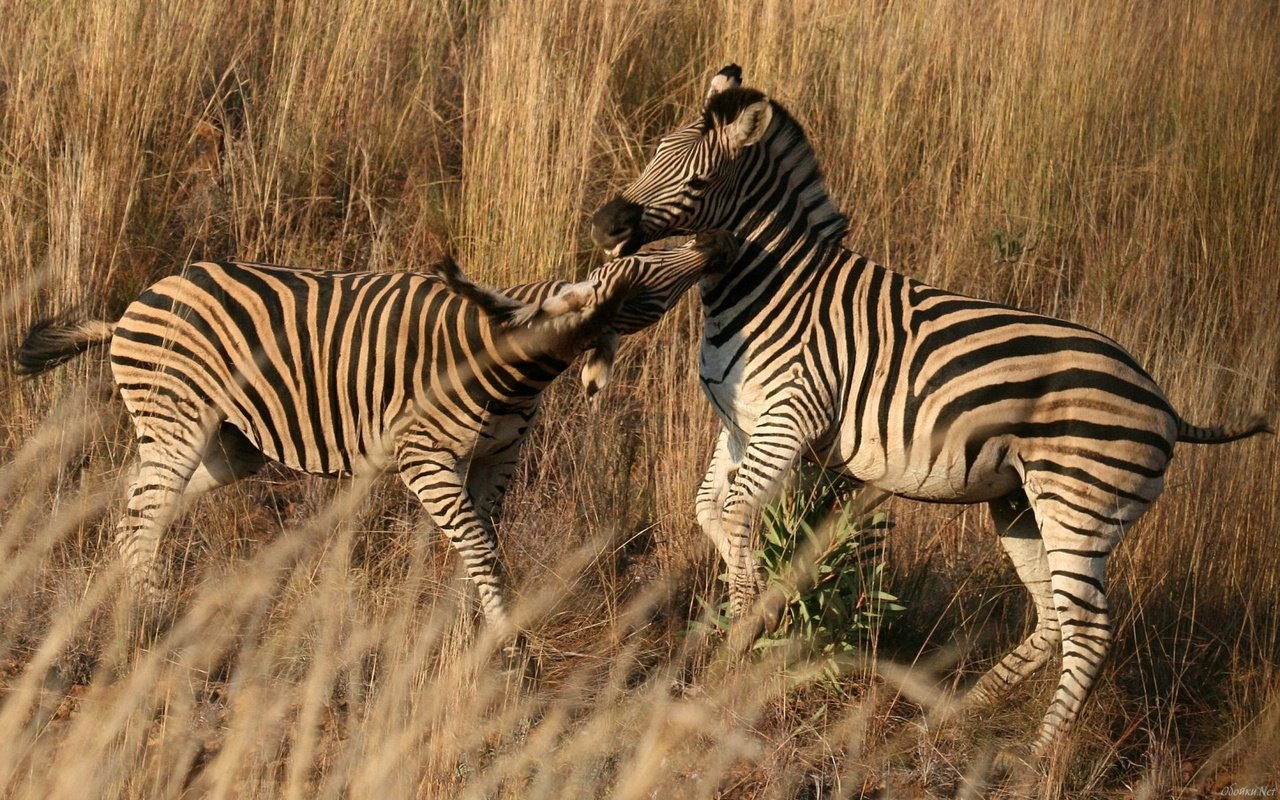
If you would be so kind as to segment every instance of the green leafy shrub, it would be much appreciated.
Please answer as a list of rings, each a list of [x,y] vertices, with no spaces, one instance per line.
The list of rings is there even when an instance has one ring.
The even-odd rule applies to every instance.
[[[830,657],[851,653],[866,642],[881,624],[906,610],[883,586],[885,533],[892,525],[883,511],[856,519],[856,484],[847,478],[805,463],[793,473],[779,500],[764,509],[756,561],[761,567],[769,589],[782,590],[787,602],[777,627],[754,643],[757,650],[801,643],[807,654]],[[725,632],[731,622],[726,601],[712,615],[711,627]]]

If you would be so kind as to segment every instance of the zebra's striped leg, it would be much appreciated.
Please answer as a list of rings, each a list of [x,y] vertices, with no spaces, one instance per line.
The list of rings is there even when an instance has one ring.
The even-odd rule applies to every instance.
[[[513,460],[487,461],[483,463],[472,462],[466,478],[466,486],[477,513],[483,523],[492,529],[496,527],[496,519],[500,511],[505,492],[516,463],[514,459]]]
[[[1074,722],[1091,690],[1110,648],[1112,631],[1104,582],[1105,563],[1122,532],[1121,524],[1134,521],[1147,506],[1130,504],[1113,517],[1098,508],[1116,509],[1114,498],[1074,496],[1068,501],[1058,490],[1032,493],[1033,479],[1027,481],[1029,499],[1040,521],[1054,601],[1061,630],[1062,667],[1058,686],[1029,752],[1034,760],[1042,757],[1063,732]]]
[[[966,705],[975,706],[994,703],[1014,687],[1045,666],[1059,645],[1061,637],[1057,612],[1054,605],[1048,560],[1038,524],[1027,502],[1025,494],[1020,490],[1014,494],[991,502],[990,507],[1000,540],[1020,579],[1030,594],[1037,614],[1036,627],[1024,641],[981,677],[972,688],[966,700]]]
[[[496,531],[496,521],[500,511],[507,487],[516,465],[520,446],[525,439],[521,435],[502,451],[470,461],[465,480],[466,489],[481,522],[489,531]],[[505,668],[520,673],[523,680],[535,681],[541,670],[541,664],[535,652],[530,649],[524,631],[516,630],[502,648]]]
[[[720,520],[729,543],[730,606],[735,628],[731,633],[731,648],[744,650],[767,629],[776,624],[776,619],[770,619],[766,609],[751,614],[762,583],[752,549],[752,530],[760,509],[776,495],[786,476],[796,461],[806,439],[800,432],[792,409],[782,404],[761,417],[747,444],[743,457],[731,483]]]
[[[506,607],[497,542],[493,529],[477,510],[467,487],[465,467],[454,454],[428,445],[417,446],[402,444],[398,454],[400,476],[407,486],[416,495],[431,519],[448,538],[460,557],[469,578],[476,587],[486,621],[500,636],[512,639],[505,649],[510,650],[516,646],[515,633],[511,626]]]
[[[696,517],[704,533],[713,543],[726,566],[732,564],[732,553],[729,540],[723,527],[721,519],[727,493],[742,456],[742,449],[726,427],[722,426],[710,462],[696,497]]]
[[[201,459],[202,446],[184,441],[166,441],[150,437],[139,427],[140,439],[137,467],[129,491],[126,509],[117,526],[115,541],[122,558],[131,587],[144,598],[153,599],[159,594],[155,571],[155,558],[161,536],[180,509],[180,500]]]
[[[224,420],[215,430],[204,450],[200,463],[184,490],[184,496],[191,497],[217,487],[227,485],[256,473],[264,466],[267,460],[263,453],[238,429]]]

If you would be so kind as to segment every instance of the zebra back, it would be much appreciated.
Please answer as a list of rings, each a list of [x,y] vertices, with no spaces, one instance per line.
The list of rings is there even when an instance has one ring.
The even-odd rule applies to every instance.
[[[527,405],[568,365],[574,341],[509,333],[475,304],[447,290],[436,276],[413,273],[353,273],[304,270],[243,262],[199,262],[153,285],[128,307],[117,325],[111,349],[112,367],[126,403],[135,414],[162,394],[189,390],[219,410],[271,458],[316,474],[346,474],[365,462],[386,462],[386,444],[405,424],[426,422],[447,439],[471,435],[476,423],[497,408]]]

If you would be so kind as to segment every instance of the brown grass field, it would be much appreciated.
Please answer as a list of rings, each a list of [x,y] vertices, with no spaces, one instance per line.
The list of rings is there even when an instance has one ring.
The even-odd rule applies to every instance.
[[[342,485],[278,470],[200,498],[163,544],[165,605],[141,634],[110,543],[133,438],[99,351],[35,381],[0,375],[0,787],[12,798],[540,798],[1177,797],[1274,796],[1280,780],[1280,446],[1272,436],[1216,447],[1179,446],[1165,494],[1120,548],[1109,569],[1118,626],[1115,652],[1079,724],[1036,776],[985,785],[991,753],[1032,733],[1057,676],[1047,669],[995,712],[964,720],[947,714],[957,693],[1025,632],[1031,611],[981,509],[891,502],[888,587],[909,606],[838,679],[771,659],[728,667],[713,645],[685,635],[719,569],[693,518],[693,499],[716,429],[695,377],[700,315],[693,295],[657,327],[628,341],[602,405],[593,412],[570,375],[553,387],[508,498],[500,535],[542,676],[525,688],[497,668],[457,561],[396,478]],[[840,205],[853,220],[847,245],[916,277],[951,289],[1077,320],[1125,343],[1191,422],[1216,425],[1280,406],[1280,6],[1267,0],[1204,3],[802,0],[798,2],[347,0],[343,3],[5,0],[0,28],[0,336],[7,358],[33,318],[74,308],[115,316],[142,287],[197,257],[236,257],[339,269],[420,270],[449,246],[475,278],[496,285],[584,273],[602,260],[585,235],[588,213],[639,172],[658,135],[698,110],[708,77],[730,60],[806,124]]]

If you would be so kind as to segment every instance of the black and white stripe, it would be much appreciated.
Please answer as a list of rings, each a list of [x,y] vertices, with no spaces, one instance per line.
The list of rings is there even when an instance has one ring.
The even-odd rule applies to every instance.
[[[1159,495],[1175,441],[1223,442],[1268,429],[1260,419],[1236,429],[1197,429],[1182,422],[1142,367],[1113,340],[1079,325],[943,291],[893,272],[841,246],[847,223],[827,194],[815,156],[801,127],[783,108],[758,91],[740,87],[740,69],[731,65],[715,77],[700,119],[664,137],[642,175],[593,217],[593,239],[612,253],[625,252],[651,237],[716,227],[732,231],[743,243],[738,257],[722,276],[701,282],[706,324],[700,358],[701,382],[724,425],[697,501],[697,518],[728,564],[733,614],[744,616],[760,587],[749,544],[753,518],[798,458],[807,458],[863,481],[866,492],[950,503],[989,502],[1003,544],[1035,603],[1039,622],[1030,636],[977,682],[974,698],[991,699],[1043,666],[1059,646],[1064,660],[1058,689],[1031,749],[1039,755],[1077,715],[1108,650],[1112,631],[1103,579],[1105,561],[1125,531]]]
[[[549,281],[517,287],[506,294],[476,287],[448,260],[437,274],[326,272],[240,262],[198,262],[154,284],[129,305],[118,322],[43,322],[32,328],[18,353],[19,372],[34,375],[109,339],[111,370],[136,429],[139,465],[115,539],[133,584],[154,592],[155,555],[163,531],[176,512],[179,499],[246,477],[270,459],[313,474],[341,476],[395,468],[460,554],[489,622],[506,631],[507,617],[493,519],[543,391],[585,347],[604,348],[597,358],[611,358],[611,342],[656,321],[707,268],[727,262],[737,251],[731,237],[712,232],[687,243],[610,261],[581,284]]]

